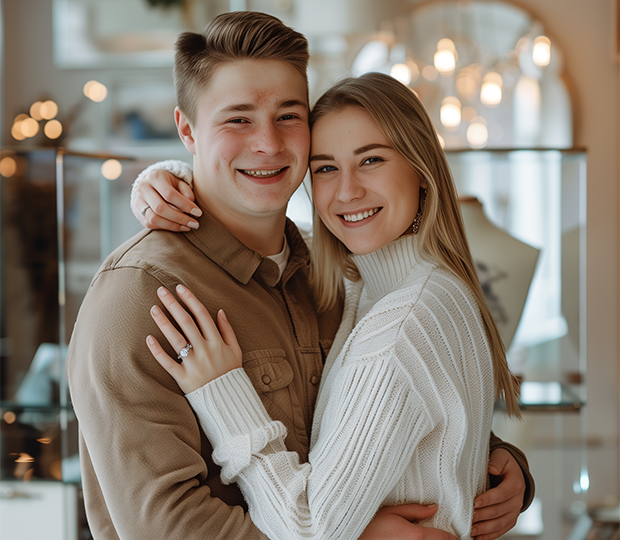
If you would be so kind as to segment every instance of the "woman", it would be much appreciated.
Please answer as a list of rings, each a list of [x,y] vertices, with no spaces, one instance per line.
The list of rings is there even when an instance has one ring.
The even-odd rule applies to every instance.
[[[315,209],[313,257],[314,282],[320,306],[330,307],[348,279],[344,318],[327,361],[316,406],[309,463],[299,464],[298,456],[285,450],[283,425],[270,419],[241,365],[241,352],[223,312],[218,313],[216,327],[201,303],[183,286],[176,291],[194,316],[197,326],[171,294],[161,291],[160,298],[183,332],[178,332],[159,309],[151,314],[175,351],[185,346],[180,365],[167,355],[151,335],[146,339],[150,350],[186,394],[214,448],[214,460],[222,466],[222,481],[239,483],[254,521],[271,538],[358,538],[380,507],[408,502],[439,503],[439,510],[426,524],[469,539],[474,497],[485,489],[489,437],[494,399],[504,395],[510,413],[518,416],[514,383],[506,363],[503,346],[478,282],[462,225],[455,187],[431,121],[415,93],[394,79],[378,73],[340,82],[320,98],[311,115],[312,149],[310,161]]]

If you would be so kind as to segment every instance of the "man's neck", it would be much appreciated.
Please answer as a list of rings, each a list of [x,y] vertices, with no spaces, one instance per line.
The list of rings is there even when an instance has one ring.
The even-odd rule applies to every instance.
[[[229,213],[216,206],[218,205],[203,198],[197,199],[197,204],[221,223],[246,246],[264,256],[271,256],[280,253],[283,248],[286,219],[285,208],[281,213],[267,216],[249,216]]]

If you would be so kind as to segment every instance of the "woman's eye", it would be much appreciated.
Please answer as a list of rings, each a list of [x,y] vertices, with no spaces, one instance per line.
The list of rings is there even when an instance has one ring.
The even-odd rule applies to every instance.
[[[384,160],[383,158],[376,156],[374,157],[370,157],[365,159],[362,163],[362,165],[368,164],[372,164],[380,162],[383,162]]]
[[[330,172],[338,170],[336,168],[336,167],[330,165],[326,165],[315,169],[314,174],[318,174]]]

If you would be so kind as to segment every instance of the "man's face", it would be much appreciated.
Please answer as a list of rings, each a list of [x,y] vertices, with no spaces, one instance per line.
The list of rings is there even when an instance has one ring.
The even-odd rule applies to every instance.
[[[185,145],[194,155],[195,190],[198,203],[224,224],[278,215],[283,217],[289,199],[300,184],[307,170],[310,142],[306,85],[304,78],[290,64],[272,60],[238,60],[218,67],[207,88],[198,99],[196,122],[191,126],[180,110],[176,113],[179,132]]]

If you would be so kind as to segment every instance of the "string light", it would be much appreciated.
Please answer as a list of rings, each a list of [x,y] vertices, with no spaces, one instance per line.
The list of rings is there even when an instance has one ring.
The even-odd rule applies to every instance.
[[[461,122],[461,104],[457,97],[449,96],[442,101],[440,112],[440,120],[443,126],[447,128],[455,128],[459,126]]]
[[[6,178],[12,177],[15,173],[17,169],[17,164],[14,158],[10,156],[5,156],[0,161],[0,175]],[[7,412],[5,415],[5,422],[6,420],[6,414],[10,414]],[[12,423],[11,421],[7,423]]]
[[[411,70],[407,64],[403,63],[398,63],[391,67],[390,75],[404,84],[407,85],[411,82],[412,76]]]
[[[453,41],[447,38],[442,38],[437,45],[437,51],[434,55],[434,66],[439,73],[443,75],[449,75],[453,73],[456,67],[456,62],[457,58],[455,46]]]
[[[44,134],[50,139],[57,139],[62,133],[63,129],[62,125],[59,121],[54,119],[47,122],[44,127]]]
[[[551,44],[550,39],[543,35],[542,35],[535,38],[532,53],[533,60],[536,65],[540,67],[545,67],[550,64],[551,50],[550,46]]]
[[[58,112],[58,106],[53,100],[48,100],[42,103],[41,103],[39,111],[42,119],[49,120],[55,118]]]
[[[488,130],[484,119],[476,116],[467,128],[466,137],[469,145],[473,148],[483,148],[487,145],[488,139]]]
[[[86,83],[83,88],[84,95],[88,98],[95,102],[100,102],[104,100],[107,96],[108,91],[106,86],[99,82],[95,80],[91,80]]]
[[[20,124],[20,130],[24,137],[29,138],[34,137],[39,131],[39,126],[38,122],[34,119],[30,117],[24,119]]]
[[[496,107],[502,101],[502,92],[503,78],[499,73],[491,71],[485,74],[480,94],[480,99],[483,104],[489,107]]]
[[[122,166],[119,160],[111,159],[104,162],[101,167],[101,172],[104,178],[111,180],[115,180],[121,176],[122,170]]]

